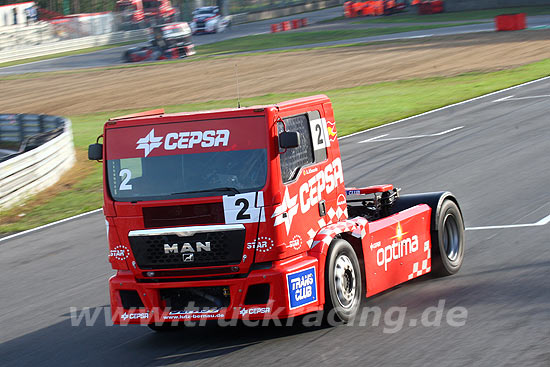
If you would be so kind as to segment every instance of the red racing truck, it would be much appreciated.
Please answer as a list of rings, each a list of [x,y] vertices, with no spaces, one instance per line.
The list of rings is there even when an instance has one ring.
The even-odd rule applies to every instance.
[[[110,262],[116,273],[110,280],[110,296],[113,322],[117,324],[147,324],[156,331],[179,322],[208,319],[283,319],[323,310],[335,320],[347,322],[354,317],[363,299],[430,272],[443,276],[457,273],[464,257],[464,225],[457,199],[449,192],[402,195],[392,185],[346,188],[331,101],[324,94],[265,106],[189,113],[167,114],[157,110],[111,119],[104,125],[103,142],[89,145],[89,159],[104,161],[104,210],[107,226]]]
[[[142,28],[147,26],[164,24],[173,22],[177,20],[179,13],[177,9],[172,6],[170,0],[117,0],[115,7],[115,12],[119,15],[120,19],[119,21],[124,28]]]

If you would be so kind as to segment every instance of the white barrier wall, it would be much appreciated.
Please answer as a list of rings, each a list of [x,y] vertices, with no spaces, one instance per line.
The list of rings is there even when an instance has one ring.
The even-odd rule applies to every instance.
[[[70,119],[66,119],[65,123],[64,130],[60,135],[38,147],[0,163],[0,209],[6,209],[24,201],[28,197],[51,186],[56,183],[59,179],[75,162],[75,153]]]
[[[6,5],[0,6],[0,27],[3,26],[14,25],[14,18],[13,9],[16,9],[17,15],[17,24],[26,24],[27,19],[25,9],[35,5],[36,4],[32,1],[23,3]]]
[[[21,49],[7,50],[4,52],[0,53],[0,63],[47,55],[93,47],[129,41],[136,41],[148,39],[148,30],[140,30],[117,32],[96,36],[83,37],[74,39],[41,44]]]

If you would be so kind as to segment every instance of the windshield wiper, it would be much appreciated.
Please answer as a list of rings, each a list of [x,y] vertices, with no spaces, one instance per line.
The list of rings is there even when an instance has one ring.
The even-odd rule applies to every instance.
[[[180,195],[187,194],[202,193],[206,192],[225,191],[229,191],[234,193],[235,194],[240,194],[240,191],[235,188],[231,187],[220,187],[216,188],[213,188],[201,190],[191,191],[173,193],[170,195]]]

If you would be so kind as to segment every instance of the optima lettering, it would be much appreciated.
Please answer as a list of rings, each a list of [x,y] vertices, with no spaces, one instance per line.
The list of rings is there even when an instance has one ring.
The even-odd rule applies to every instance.
[[[397,260],[403,257],[413,253],[418,250],[418,237],[419,236],[415,235],[411,238],[407,238],[397,242],[394,239],[391,245],[386,246],[377,250],[377,266],[384,266],[385,271],[387,271],[388,265],[392,260]]]

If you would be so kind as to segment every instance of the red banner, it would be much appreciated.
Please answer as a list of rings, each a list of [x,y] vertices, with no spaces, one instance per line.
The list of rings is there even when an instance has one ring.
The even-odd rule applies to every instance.
[[[267,135],[265,122],[262,117],[199,121],[175,123],[163,123],[139,126],[112,128],[107,129],[105,139],[107,146],[106,159],[111,160],[118,159],[187,154],[226,151],[258,149],[266,147]]]

